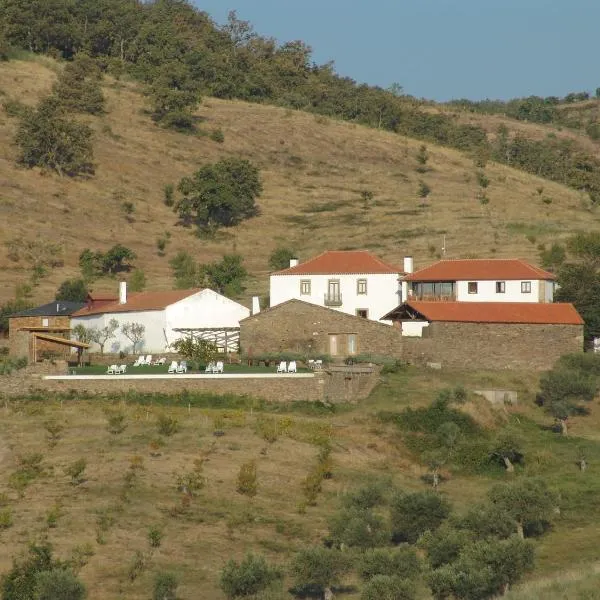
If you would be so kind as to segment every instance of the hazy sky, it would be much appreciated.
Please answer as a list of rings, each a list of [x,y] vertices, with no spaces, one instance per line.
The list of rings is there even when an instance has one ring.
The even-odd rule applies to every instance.
[[[531,95],[563,95],[572,91],[594,91],[600,84],[598,65],[600,8],[600,0],[201,0],[193,0],[196,5],[207,12],[219,23],[225,22],[229,9],[237,10],[239,18],[251,21],[258,33],[284,41],[302,39],[314,49],[313,60],[320,64],[334,59],[337,72],[359,81],[386,87],[397,81],[411,95],[441,100],[465,97],[473,99],[502,98]]]

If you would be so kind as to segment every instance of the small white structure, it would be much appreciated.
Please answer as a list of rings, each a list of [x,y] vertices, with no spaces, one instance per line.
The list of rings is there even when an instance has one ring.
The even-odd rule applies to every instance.
[[[338,310],[345,313],[377,321],[402,301],[399,280],[408,267],[412,268],[412,258],[405,259],[405,269],[386,263],[368,251],[327,251],[301,264],[297,259],[290,260],[290,268],[270,274],[270,308],[295,298],[296,299]]]
[[[131,351],[132,343],[122,332],[122,324],[134,322],[145,326],[144,339],[137,346],[137,351],[147,353],[161,353],[169,350],[172,343],[193,331],[209,332],[217,340],[223,331],[231,332],[226,350],[233,350],[239,338],[239,321],[250,315],[250,310],[244,306],[209,289],[176,290],[168,291],[127,293],[126,283],[122,282],[119,289],[119,299],[111,302],[99,302],[89,301],[86,306],[73,314],[71,320],[71,327],[81,324],[87,328],[103,329],[114,318],[119,324],[119,328],[115,333],[115,337],[106,342],[105,352]],[[92,352],[99,349],[98,344],[92,344]],[[206,339],[214,339],[210,336],[202,335]]]
[[[429,266],[406,275],[402,280],[403,299],[421,301],[502,302],[553,303],[555,275],[518,259],[454,259],[439,261]]]

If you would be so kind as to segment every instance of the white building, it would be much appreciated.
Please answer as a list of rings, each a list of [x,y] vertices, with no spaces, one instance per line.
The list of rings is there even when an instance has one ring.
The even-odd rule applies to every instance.
[[[431,301],[486,302],[510,302],[549,303],[553,302],[555,275],[518,259],[453,259],[439,261],[404,277],[402,284],[404,300]]]
[[[178,339],[190,334],[200,335],[206,339],[222,341],[224,332],[231,332],[227,346],[232,350],[231,344],[239,339],[239,321],[250,315],[250,309],[209,289],[176,290],[170,291],[127,293],[126,284],[122,281],[118,300],[98,299],[90,298],[86,306],[71,316],[71,328],[80,324],[88,328],[104,329],[113,318],[119,323],[119,329],[115,332],[116,337],[107,341],[104,352],[132,351],[132,342],[122,333],[122,325],[126,323],[138,323],[145,326],[144,340],[135,349],[142,353],[161,353],[169,350],[171,344]],[[99,349],[97,344],[92,344],[91,352]]]
[[[270,306],[272,307],[292,299],[297,299],[314,304],[338,310],[345,313],[377,321],[401,302],[401,290],[399,280],[404,273],[402,268],[386,263],[368,251],[327,251],[303,263],[299,263],[296,259],[291,259],[289,268],[270,274]],[[405,261],[405,270],[412,271],[412,259],[408,257]]]

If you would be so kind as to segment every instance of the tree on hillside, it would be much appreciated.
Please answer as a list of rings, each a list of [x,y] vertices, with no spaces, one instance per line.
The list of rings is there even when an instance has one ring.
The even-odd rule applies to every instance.
[[[72,62],[68,63],[60,74],[57,81],[53,87],[53,93],[58,99],[63,109],[69,112],[81,112],[96,115],[104,112],[105,100],[100,85],[102,74],[96,61],[88,56],[80,54]]]
[[[175,282],[176,289],[190,289],[199,286],[200,273],[199,272],[199,266],[190,254],[184,250],[180,250],[169,262]]]
[[[429,491],[406,494],[400,494],[393,499],[390,510],[392,532],[395,541],[405,541],[409,543],[415,543],[421,534],[429,530],[436,530],[450,514],[451,508],[447,500],[434,492]]]
[[[84,302],[86,300],[88,293],[88,289],[84,280],[80,278],[76,279],[71,279],[63,281],[59,287],[55,295],[55,299],[59,301]]]
[[[335,550],[316,546],[301,550],[294,556],[291,566],[291,572],[298,586],[306,588],[315,587],[322,593],[327,593],[331,586],[339,582],[342,576],[352,568],[352,559],[348,554]]]
[[[135,292],[143,291],[146,286],[146,277],[144,271],[140,269],[135,269],[133,272],[129,281],[129,287],[130,291]]]
[[[94,174],[92,140],[92,131],[87,125],[69,119],[62,114],[59,99],[51,96],[41,101],[37,108],[29,111],[20,121],[15,140],[21,151],[18,162],[30,168],[37,167],[47,170],[54,171],[61,176],[89,176]]]
[[[105,253],[97,251],[93,251],[87,248],[82,251],[79,257],[79,265],[85,280],[90,280],[103,275],[113,275],[117,273],[130,271],[132,268],[131,262],[137,258],[136,254],[129,248],[117,243]]]
[[[211,234],[222,226],[232,226],[257,214],[258,210],[254,200],[263,192],[258,168],[247,160],[235,158],[228,158],[213,164],[206,164],[192,176],[183,178],[178,185],[178,189],[182,196],[176,203],[174,209],[184,224],[196,224],[200,233]]]
[[[59,566],[59,563],[53,559],[51,545],[46,542],[41,544],[31,544],[26,554],[18,559],[13,561],[12,569],[3,575],[0,584],[3,600],[36,600],[37,577],[41,573],[49,571]]]
[[[76,577],[72,571],[62,568],[57,568],[39,573],[36,578],[36,585],[35,600],[82,600],[87,597],[86,589],[82,582]]]
[[[225,255],[221,261],[211,263],[200,266],[201,279],[205,286],[227,296],[236,297],[240,296],[245,289],[244,282],[248,275],[247,271],[243,265],[243,259],[241,255],[237,254]]]
[[[291,248],[287,247],[278,247],[270,254],[269,261],[269,265],[272,270],[275,271],[281,270],[289,267],[291,259],[295,258],[297,255]]]
[[[557,495],[551,491],[543,481],[534,479],[523,479],[509,484],[500,484],[491,488],[489,495],[491,502],[513,519],[518,536],[523,539],[525,535],[525,528],[529,527],[537,531],[546,524],[551,522],[557,503]]]

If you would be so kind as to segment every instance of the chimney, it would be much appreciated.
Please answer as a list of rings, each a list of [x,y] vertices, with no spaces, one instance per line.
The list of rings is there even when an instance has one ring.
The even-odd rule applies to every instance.
[[[299,260],[296,258],[291,258],[289,262],[290,269],[291,268],[296,266],[299,264]]]
[[[121,281],[119,285],[119,303],[122,304],[126,304],[127,302],[127,284],[125,281]]]
[[[408,274],[413,273],[413,257],[411,256],[406,256],[405,258],[404,256],[404,261],[403,268],[405,273]]]
[[[252,315],[257,315],[260,311],[260,300],[258,296],[253,296],[252,299]]]

